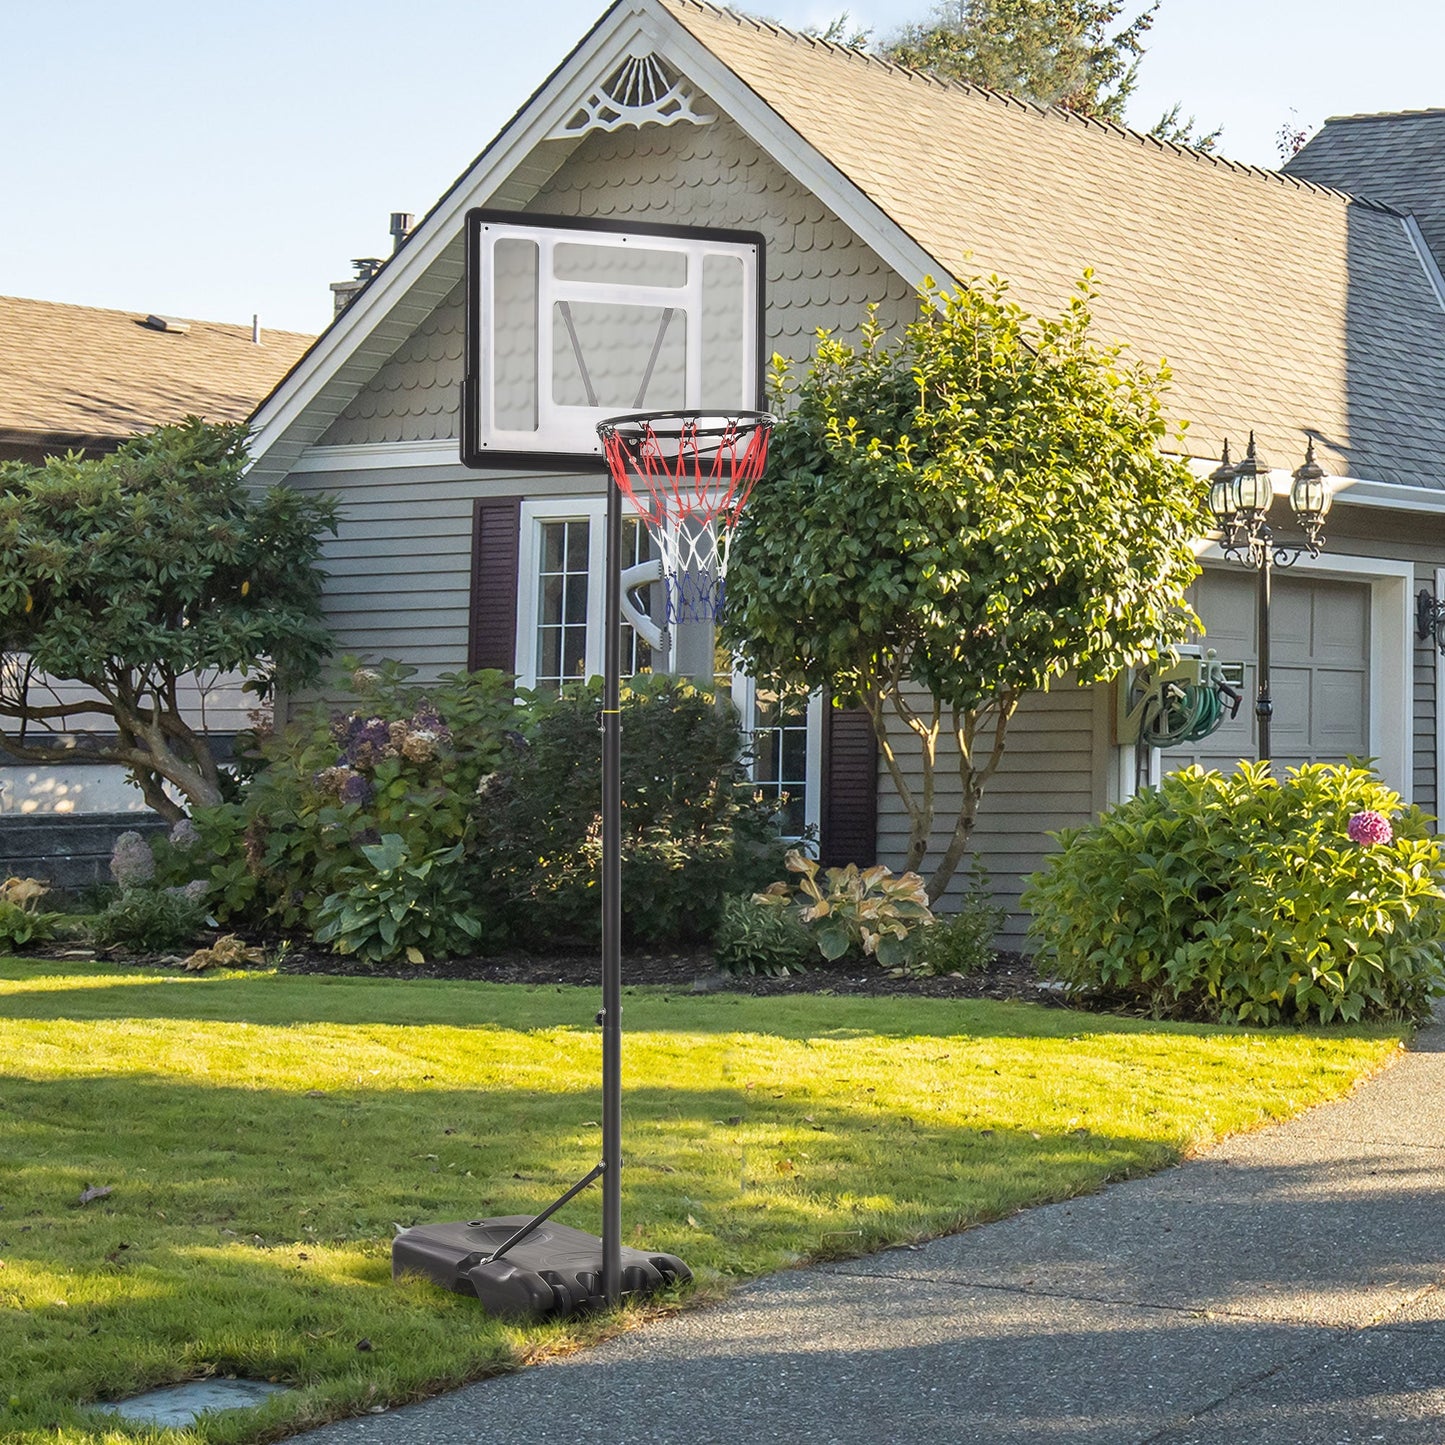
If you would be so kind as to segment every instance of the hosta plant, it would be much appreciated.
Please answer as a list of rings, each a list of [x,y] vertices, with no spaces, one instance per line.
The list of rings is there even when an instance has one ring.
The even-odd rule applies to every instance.
[[[317,913],[316,942],[331,944],[335,951],[371,962],[388,962],[403,955],[413,963],[450,955],[482,935],[482,924],[473,913],[453,867],[462,854],[462,843],[412,856],[402,835],[388,832],[377,843],[360,846],[367,866],[345,866],[338,875],[339,889],[325,897]]]
[[[47,884],[38,879],[10,877],[0,884],[0,948],[17,948],[33,943],[46,942],[55,936],[58,915],[39,910],[37,904],[50,890]]]
[[[872,956],[886,967],[899,967],[907,961],[909,937],[915,929],[933,924],[923,880],[911,871],[898,876],[880,864],[860,870],[856,865],[824,869],[800,850],[789,851],[785,865],[797,878],[796,884],[777,882],[755,897],[765,905],[781,909],[798,907],[800,920],[809,926],[825,959],[836,960],[851,952]]]
[[[1127,1001],[1155,1013],[1258,1023],[1346,1020],[1425,1015],[1433,995],[1445,991],[1445,888],[1445,850],[1418,809],[1407,807],[1368,767],[1312,763],[1274,778],[1267,764],[1242,763],[1231,777],[1190,767],[1112,809],[1093,827],[1059,833],[1060,850],[1032,880],[1024,897],[1045,965],[1074,987]]]

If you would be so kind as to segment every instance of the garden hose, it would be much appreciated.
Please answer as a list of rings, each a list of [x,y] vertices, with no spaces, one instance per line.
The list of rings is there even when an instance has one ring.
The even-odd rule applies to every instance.
[[[1214,732],[1222,723],[1225,712],[1224,700],[1218,688],[1209,684],[1189,684],[1167,683],[1149,703],[1141,720],[1140,739],[1151,747],[1162,748],[1174,747],[1201,740]]]

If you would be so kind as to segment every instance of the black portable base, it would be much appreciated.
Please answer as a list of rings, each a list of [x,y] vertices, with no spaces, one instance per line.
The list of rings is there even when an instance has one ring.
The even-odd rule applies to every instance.
[[[500,1258],[491,1256],[533,1218],[519,1215],[479,1220],[415,1226],[395,1236],[392,1252],[393,1276],[418,1275],[454,1292],[475,1295],[489,1313],[512,1318],[562,1317],[608,1304],[602,1281],[603,1240],[578,1229],[549,1222],[539,1223]],[[621,1290],[624,1295],[645,1296],[675,1282],[690,1282],[693,1274],[676,1256],[625,1247],[621,1248]]]

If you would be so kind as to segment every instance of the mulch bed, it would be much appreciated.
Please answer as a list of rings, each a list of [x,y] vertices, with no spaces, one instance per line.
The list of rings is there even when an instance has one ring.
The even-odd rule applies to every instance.
[[[987,969],[962,977],[893,977],[876,964],[838,963],[783,977],[721,974],[707,949],[673,952],[625,952],[622,962],[623,986],[658,986],[691,993],[730,992],[759,996],[806,994],[885,997],[980,998],[1061,1004],[1064,1000],[1039,974],[1031,958],[1015,952],[1001,952]],[[326,952],[291,947],[276,964],[280,973],[485,982],[545,986],[600,987],[600,962],[596,948],[563,949],[537,955],[510,953],[489,957],[427,962],[421,965],[373,966]],[[181,954],[137,955],[114,949],[95,951],[59,942],[42,949],[26,950],[34,956],[57,958],[91,958],[125,967],[180,967]]]
[[[987,970],[963,977],[920,978],[892,977],[877,965],[831,965],[784,977],[720,974],[707,950],[687,952],[625,953],[622,962],[623,985],[660,986],[691,992],[728,991],[758,996],[810,993],[857,996],[903,996],[1054,1001],[1054,994],[1044,988],[1031,958],[1017,953],[1001,953]],[[469,980],[530,985],[569,985],[600,988],[600,964],[596,949],[578,949],[539,955],[508,954],[490,958],[464,959],[384,969],[385,977]],[[335,955],[292,951],[280,965],[280,972],[361,975],[381,973]]]

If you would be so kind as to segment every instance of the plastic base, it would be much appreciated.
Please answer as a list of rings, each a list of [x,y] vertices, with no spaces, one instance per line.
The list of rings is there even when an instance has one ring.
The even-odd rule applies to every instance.
[[[602,1239],[574,1228],[546,1221],[499,1260],[483,1260],[531,1217],[522,1215],[479,1220],[416,1226],[395,1236],[392,1252],[393,1278],[417,1274],[450,1291],[475,1295],[489,1313],[514,1318],[560,1317],[607,1305],[602,1290]],[[670,1284],[692,1280],[691,1270],[676,1256],[623,1247],[621,1251],[623,1296],[649,1295]]]

